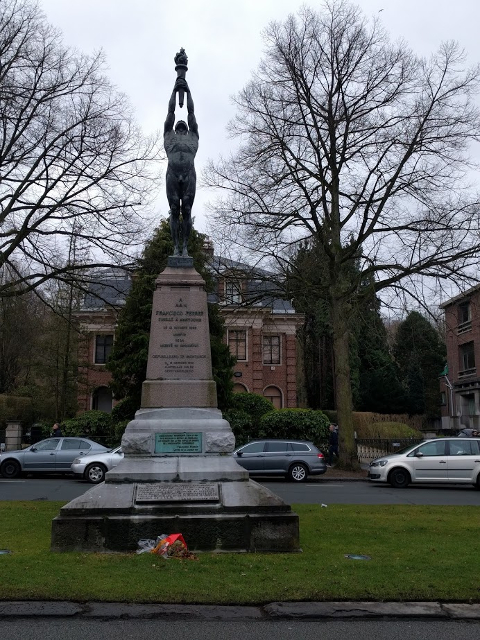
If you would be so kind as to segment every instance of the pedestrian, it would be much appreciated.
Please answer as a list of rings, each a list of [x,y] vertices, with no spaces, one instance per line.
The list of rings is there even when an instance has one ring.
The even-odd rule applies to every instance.
[[[55,423],[52,428],[52,433],[51,431],[50,437],[62,437],[62,433],[60,425],[57,423]]]
[[[333,424],[330,424],[329,429],[330,433],[329,440],[329,453],[327,466],[332,466],[333,458],[334,453],[338,459],[339,456],[338,443],[338,436],[337,425]]]

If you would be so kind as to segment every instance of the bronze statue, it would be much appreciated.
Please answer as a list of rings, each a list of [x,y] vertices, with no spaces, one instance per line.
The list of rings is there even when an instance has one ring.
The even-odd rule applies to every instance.
[[[185,52],[182,48],[175,57],[177,76],[173,91],[168,104],[168,111],[164,127],[164,146],[168,160],[168,165],[166,175],[166,187],[167,197],[170,209],[170,225],[172,237],[174,244],[174,256],[188,256],[187,242],[192,228],[191,212],[196,192],[196,177],[194,161],[198,148],[199,135],[197,122],[194,113],[194,105],[190,90],[185,79],[188,61]],[[183,106],[183,94],[187,94],[188,127],[186,121],[180,120],[176,123],[174,130],[176,98],[177,91],[179,95],[179,105]],[[180,252],[180,235],[182,239],[182,249]],[[180,213],[182,217],[182,223],[180,228]]]

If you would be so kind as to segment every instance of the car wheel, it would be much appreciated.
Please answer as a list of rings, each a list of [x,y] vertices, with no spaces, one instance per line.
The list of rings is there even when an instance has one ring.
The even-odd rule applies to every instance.
[[[1,474],[6,478],[14,478],[20,475],[21,470],[21,466],[17,461],[13,460],[7,460],[1,465],[0,470]]]
[[[407,487],[411,480],[410,474],[405,469],[401,468],[395,468],[389,473],[388,480],[392,487],[397,488],[403,488]]]
[[[93,463],[88,465],[85,471],[84,476],[87,481],[91,483],[96,484],[103,482],[105,478],[106,468],[101,464],[97,463]]]
[[[296,463],[291,466],[289,470],[288,477],[291,481],[298,482],[302,482],[306,480],[308,474],[308,470],[306,466],[300,463]]]
[[[480,474],[477,476],[476,483],[473,485],[476,490],[480,490]]]

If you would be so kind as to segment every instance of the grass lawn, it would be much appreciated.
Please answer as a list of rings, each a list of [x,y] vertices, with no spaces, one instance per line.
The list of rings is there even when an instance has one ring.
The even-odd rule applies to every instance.
[[[170,603],[188,603],[259,604],[272,601],[329,600],[403,600],[480,602],[480,509],[473,507],[330,505],[327,509],[314,505],[293,505],[300,518],[302,554],[198,554],[198,560],[165,559],[151,554],[115,554],[51,553],[49,549],[51,522],[63,504],[58,502],[0,502],[0,549],[9,549],[13,553],[0,556],[0,600],[18,599],[91,600]],[[371,556],[371,561],[347,560],[344,554],[363,554]]]

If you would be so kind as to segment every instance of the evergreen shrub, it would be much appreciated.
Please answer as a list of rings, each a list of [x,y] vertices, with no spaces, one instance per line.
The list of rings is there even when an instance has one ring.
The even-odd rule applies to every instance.
[[[113,407],[111,415],[113,422],[120,422],[132,420],[135,416],[136,411],[140,408],[135,400],[132,396],[127,396],[121,400]]]
[[[260,421],[260,437],[265,438],[291,438],[311,441],[320,448],[324,448],[329,436],[329,428],[330,420],[321,410],[301,409],[277,409],[263,415]]]
[[[402,438],[422,438],[422,433],[410,427],[405,423],[391,421],[393,422],[373,422],[363,426],[357,433],[357,437],[361,439],[376,438],[381,439]]]
[[[223,412],[223,418],[229,422],[235,437],[235,447],[238,447],[248,442],[248,441],[259,437],[259,427],[257,422],[256,428],[254,425],[251,416],[246,412],[240,409],[232,409]]]
[[[110,447],[116,446],[119,442],[115,440],[115,424],[110,413],[96,410],[90,410],[75,418],[65,420],[61,425],[63,435],[68,436],[87,437],[105,446]]]
[[[229,422],[235,437],[236,447],[240,446],[253,439],[261,438],[260,420],[263,415],[273,410],[273,404],[267,399],[259,394],[251,393],[240,393],[238,394],[233,394],[231,406],[227,411],[223,411],[223,417]]]
[[[273,410],[274,408],[272,403],[266,398],[258,394],[252,393],[238,393],[233,396],[233,408],[239,410],[243,411],[249,415],[254,422],[259,421],[263,415]]]

